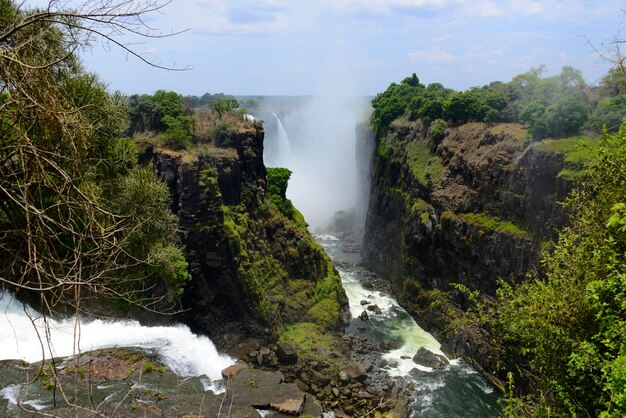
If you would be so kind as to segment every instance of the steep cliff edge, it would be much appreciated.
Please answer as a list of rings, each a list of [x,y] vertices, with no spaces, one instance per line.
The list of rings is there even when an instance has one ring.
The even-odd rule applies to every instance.
[[[231,349],[243,338],[254,336],[265,342],[276,340],[288,327],[303,323],[313,324],[322,331],[340,328],[348,318],[347,300],[338,275],[329,259],[308,232],[301,216],[294,216],[295,220],[285,219],[266,196],[265,169],[262,158],[264,133],[261,125],[248,123],[240,127],[226,147],[202,147],[182,153],[164,149],[148,149],[143,156],[143,163],[152,162],[155,169],[168,185],[172,198],[172,211],[178,215],[183,244],[192,277],[183,295],[186,321],[196,329],[208,335],[224,348]]]
[[[525,144],[526,129],[516,124],[501,124],[490,126],[478,122],[449,127],[437,135],[420,121],[397,119],[386,134],[376,137],[376,157],[371,179],[371,191],[362,250],[363,262],[367,267],[389,279],[399,300],[426,327],[440,338],[449,352],[464,356],[491,374],[497,371],[496,359],[489,349],[484,329],[469,329],[463,323],[461,311],[469,305],[465,294],[456,290],[456,284],[485,295],[494,295],[499,281],[518,282],[537,265],[542,247],[555,236],[556,229],[567,222],[567,211],[557,203],[563,201],[573,186],[569,179],[577,167],[575,163],[567,160],[567,153],[550,141]]]

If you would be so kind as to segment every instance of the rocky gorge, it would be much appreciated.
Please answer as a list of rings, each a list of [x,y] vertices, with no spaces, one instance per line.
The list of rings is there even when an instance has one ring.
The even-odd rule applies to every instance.
[[[489,343],[484,330],[463,321],[463,310],[471,306],[467,295],[478,291],[487,297],[494,295],[500,280],[511,283],[522,281],[528,273],[537,268],[541,252],[555,236],[557,228],[567,224],[567,211],[561,204],[572,188],[572,179],[580,168],[581,162],[575,158],[576,140],[569,141],[566,148],[552,140],[528,143],[526,129],[519,125],[472,123],[448,126],[443,133],[435,135],[423,122],[399,118],[386,133],[377,135],[360,128],[360,140],[369,143],[357,147],[373,149],[373,155],[357,152],[362,167],[373,163],[372,176],[364,181],[371,182],[371,192],[366,220],[362,252],[364,266],[387,278],[400,302],[421,324],[441,341],[446,352],[463,357],[488,377],[495,386],[503,388],[497,357]]]

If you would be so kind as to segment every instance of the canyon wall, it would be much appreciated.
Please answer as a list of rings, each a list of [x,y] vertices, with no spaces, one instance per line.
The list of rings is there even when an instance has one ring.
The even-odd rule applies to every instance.
[[[527,274],[537,268],[541,252],[556,235],[556,230],[567,223],[567,210],[557,202],[564,200],[572,188],[571,180],[579,167],[567,160],[567,154],[551,140],[527,144],[525,128],[514,124],[499,124],[491,126],[479,123],[451,126],[437,132],[422,123],[401,118],[395,121],[387,132],[381,135],[361,134],[359,141],[375,141],[375,161],[371,177],[371,192],[366,220],[362,254],[364,264],[390,281],[398,299],[418,320],[441,340],[448,352],[463,356],[480,369],[496,374],[496,359],[489,350],[486,330],[470,329],[461,323],[462,311],[468,307],[467,293],[458,290],[478,291],[483,295],[494,295],[500,279],[512,283],[524,280]],[[372,148],[371,143],[360,146]]]
[[[201,147],[182,153],[161,149],[148,149],[142,156],[143,163],[152,163],[157,173],[169,185],[172,210],[178,216],[182,242],[192,277],[182,297],[186,321],[197,330],[211,336],[217,344],[227,348],[243,338],[254,336],[274,341],[287,326],[298,323],[312,323],[326,330],[341,329],[348,319],[347,300],[338,275],[328,257],[310,235],[299,213],[291,220],[282,215],[267,196],[263,148],[264,131],[260,124],[246,124],[222,147]]]

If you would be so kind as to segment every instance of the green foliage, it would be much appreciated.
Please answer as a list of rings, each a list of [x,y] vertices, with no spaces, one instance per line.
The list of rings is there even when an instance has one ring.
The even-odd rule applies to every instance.
[[[154,366],[152,362],[149,361],[145,363],[143,367],[143,372],[146,373],[150,373],[154,370]]]
[[[502,351],[501,360],[506,364],[518,364],[517,381],[534,388],[527,399],[511,396],[510,416],[526,415],[543,416],[549,411],[555,416],[623,416],[626,412],[626,334],[626,236],[624,229],[626,190],[626,124],[613,136],[605,136],[595,157],[588,165],[585,179],[566,201],[572,212],[572,226],[561,231],[555,248],[541,260],[546,276],[525,283],[516,288],[504,287],[500,290],[488,324]]]
[[[136,102],[128,101],[119,94],[108,92],[104,83],[84,69],[76,55],[93,33],[81,31],[87,21],[69,16],[65,5],[51,4],[51,12],[58,10],[61,14],[46,16],[10,1],[0,1],[0,32],[7,35],[3,40],[0,57],[0,200],[0,275],[4,281],[46,300],[52,306],[60,302],[78,304],[75,295],[120,298],[146,305],[163,295],[153,295],[147,289],[156,289],[153,283],[168,279],[166,270],[154,274],[150,263],[153,246],[165,248],[176,245],[175,220],[169,210],[169,194],[153,173],[137,168],[137,150],[132,141],[123,135],[128,128],[128,113],[134,111],[133,105],[145,105],[138,96]],[[159,109],[180,117],[182,109],[176,95],[158,93],[149,102],[153,115]],[[120,18],[113,5],[110,24]],[[81,286],[90,290],[80,293]],[[123,23],[118,29],[125,31]],[[161,116],[150,122],[160,121]]]
[[[570,137],[571,138],[553,139],[541,141],[537,145],[546,151],[551,152],[561,153],[566,155],[565,162],[563,169],[558,173],[558,177],[564,178],[571,181],[579,181],[585,174],[587,164],[591,162],[599,150],[601,141],[596,138]]]
[[[267,168],[267,190],[273,203],[277,206],[281,213],[289,219],[293,219],[294,213],[293,205],[289,199],[287,199],[286,194],[289,179],[292,173],[289,169],[277,167],[275,168]]]
[[[209,107],[218,114],[218,118],[221,120],[223,116],[226,112],[232,111],[239,108],[239,103],[236,99],[232,98],[223,98],[214,100],[209,103]]]
[[[455,92],[436,82],[424,88],[415,74],[404,79],[400,84],[392,83],[386,91],[376,96],[372,102],[374,109],[371,119],[372,126],[379,136],[387,131],[394,120],[405,114],[412,120],[421,119],[426,125],[437,119],[455,123],[482,122],[491,124],[501,122],[520,122],[528,125],[532,138],[559,137],[578,134],[593,114],[593,121],[589,126],[599,131],[603,123],[614,131],[626,113],[626,102],[621,96],[625,91],[613,87],[595,91],[593,95],[601,97],[592,99],[580,71],[565,65],[559,74],[551,77],[542,77],[546,67],[541,66],[516,76],[508,83],[496,82],[480,87],[473,87],[463,92]],[[621,87],[625,84],[620,81],[625,78],[618,70],[606,82]]]
[[[445,130],[448,124],[444,120],[440,119],[436,119],[431,125],[429,129],[430,137],[434,144],[439,144],[443,139],[445,135]]]
[[[213,134],[215,141],[216,145],[222,147],[233,147],[233,139],[237,131],[236,127],[230,122],[224,121],[220,121],[215,127]]]
[[[317,324],[303,322],[288,326],[284,329],[279,338],[280,342],[284,342],[298,348],[298,353],[300,357],[306,360],[322,361],[326,362],[330,361],[323,352],[328,352],[339,344],[335,337],[327,332]]]
[[[594,125],[594,129],[601,130],[604,126],[610,132],[616,132],[621,124],[623,119],[626,117],[626,94],[621,94],[616,96],[604,98],[600,100],[593,113]],[[624,91],[626,91],[626,87],[624,87]]]
[[[181,117],[190,115],[189,109],[184,106],[182,96],[177,93],[172,91],[158,90],[152,95],[134,95],[128,98],[130,125],[130,133],[148,131],[165,132],[168,128],[168,122],[172,123],[173,120],[177,120]],[[181,118],[181,123],[186,123]],[[168,119],[164,119],[167,115]]]
[[[191,132],[194,122],[194,118],[190,116],[178,116],[176,117],[167,115],[162,118],[162,122],[166,125],[166,130],[161,135],[165,145],[170,148],[176,150],[189,149],[192,145],[192,136]]]
[[[426,185],[429,181],[436,183],[440,182],[443,174],[443,164],[440,157],[431,153],[431,148],[427,141],[411,141],[406,147],[407,157],[407,162],[412,173],[419,182]]]
[[[490,217],[484,214],[467,213],[461,215],[465,220],[474,225],[487,229],[500,232],[505,232],[517,235],[528,235],[528,233],[509,221],[502,221],[496,217]]]

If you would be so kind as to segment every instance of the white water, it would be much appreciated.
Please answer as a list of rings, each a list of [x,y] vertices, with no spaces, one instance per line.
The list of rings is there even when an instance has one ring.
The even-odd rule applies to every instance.
[[[374,341],[392,341],[399,347],[382,355],[389,362],[385,368],[389,375],[399,377],[414,385],[413,395],[415,399],[412,405],[411,418],[433,418],[501,416],[497,396],[487,382],[478,375],[476,371],[460,360],[450,360],[450,365],[436,370],[421,366],[411,360],[421,346],[436,354],[442,354],[440,345],[432,335],[419,327],[415,321],[398,303],[393,297],[382,292],[365,289],[361,283],[361,275],[364,271],[355,266],[359,260],[358,255],[343,251],[341,239],[331,235],[317,235],[316,239],[324,248],[334,261],[340,261],[338,268],[348,298],[352,320],[348,330],[352,333],[364,336]],[[367,306],[377,305],[381,311],[380,315],[367,310]],[[369,313],[369,320],[363,322],[359,317],[364,310]],[[370,302],[366,305],[360,305],[363,300]]]
[[[370,305],[376,305],[381,309],[381,313],[375,316],[383,320],[389,334],[402,342],[401,346],[397,349],[384,354],[383,358],[396,365],[389,368],[388,373],[392,376],[405,376],[416,368],[423,371],[431,371],[428,367],[420,366],[411,360],[419,348],[423,347],[434,353],[444,355],[440,348],[440,343],[429,333],[423,330],[399,305],[395,299],[383,292],[371,291],[364,288],[354,273],[338,270],[342,278],[343,285],[349,300],[350,311],[353,318],[357,318],[367,307],[360,304],[362,300],[370,301]]]
[[[182,376],[195,376],[206,375],[212,380],[221,379],[221,370],[236,362],[227,355],[219,354],[209,337],[194,335],[186,325],[146,327],[141,325],[136,321],[122,321],[84,320],[80,321],[79,341],[75,341],[75,317],[59,321],[48,319],[48,326],[50,333],[50,344],[43,347],[39,337],[45,338],[44,320],[39,313],[15,300],[9,292],[1,292],[0,298],[0,359],[20,359],[30,362],[41,361],[44,353],[46,358],[65,356],[101,348],[120,347],[135,347],[155,352],[159,358],[169,369]]]
[[[292,157],[291,145],[288,136],[280,119],[273,111],[272,114],[276,121],[277,125],[277,138],[275,139],[273,156],[275,156],[273,160],[268,161],[268,165],[273,166],[277,166],[289,168],[291,163]]]

